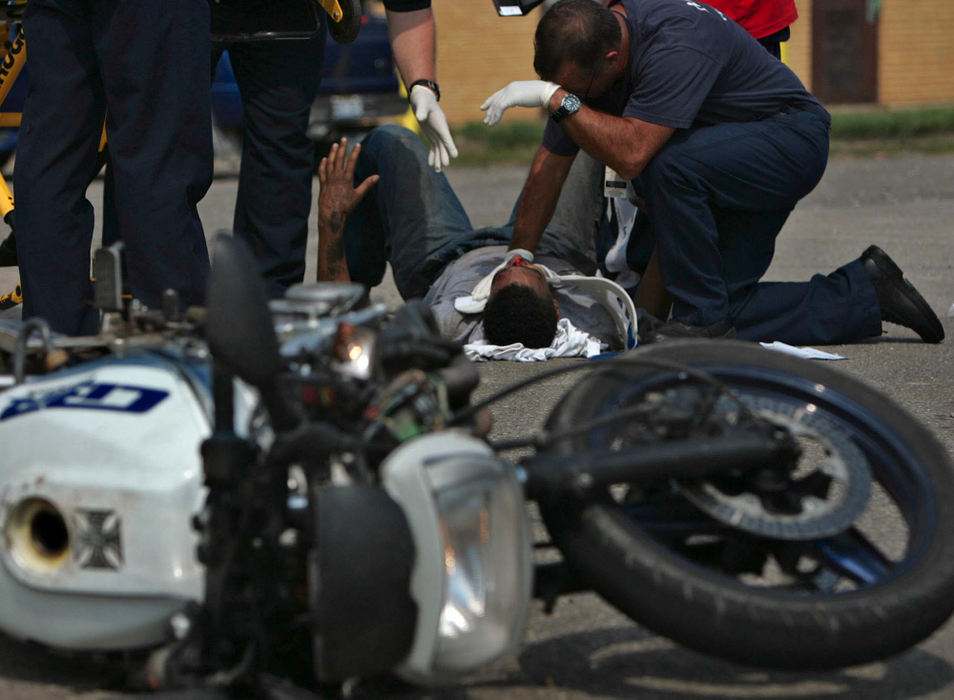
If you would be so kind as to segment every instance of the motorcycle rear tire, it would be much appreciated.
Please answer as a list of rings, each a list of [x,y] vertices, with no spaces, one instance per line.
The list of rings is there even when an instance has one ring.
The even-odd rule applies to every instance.
[[[900,499],[909,539],[902,559],[889,574],[845,592],[830,590],[780,590],[754,586],[691,560],[647,533],[604,488],[584,498],[564,493],[539,503],[548,530],[566,559],[604,599],[642,625],[689,648],[751,666],[800,670],[835,668],[873,661],[904,651],[924,639],[948,619],[954,607],[954,467],[948,452],[924,426],[883,394],[850,377],[821,365],[737,341],[669,343],[637,351],[633,356],[681,363],[710,373],[744,398],[770,395],[775,402],[816,406],[818,414],[839,422],[868,459],[875,483],[890,482],[891,496]],[[629,366],[609,373],[601,371],[579,382],[559,403],[548,420],[548,430],[557,435],[617,408],[620,394],[640,386],[659,388],[686,378],[659,368]],[[595,446],[591,435],[562,441],[557,451],[565,454]]]

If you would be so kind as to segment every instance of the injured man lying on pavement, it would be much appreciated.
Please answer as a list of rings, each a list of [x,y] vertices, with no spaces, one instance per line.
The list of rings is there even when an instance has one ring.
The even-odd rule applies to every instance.
[[[416,134],[396,125],[376,128],[346,157],[347,142],[336,144],[320,165],[318,281],[354,281],[371,288],[381,283],[390,262],[398,291],[405,300],[423,298],[434,313],[441,335],[464,343],[470,357],[523,360],[594,355],[604,351],[622,350],[635,345],[636,310],[628,294],[612,281],[595,277],[594,234],[600,215],[599,177],[594,177],[596,164],[587,158],[579,161],[580,188],[567,188],[534,256],[524,251],[507,251],[513,225],[475,229],[445,175],[427,167],[427,151]]]
[[[528,360],[590,355],[633,347],[637,316],[640,343],[667,339],[656,330],[667,318],[666,290],[653,263],[653,238],[640,224],[641,218],[625,197],[607,201],[603,196],[603,166],[582,152],[575,160],[535,255],[510,247],[515,214],[505,226],[474,229],[446,177],[427,168],[426,151],[416,135],[402,127],[385,126],[371,132],[349,161],[338,145],[319,171],[319,280],[357,281],[371,288],[382,282],[388,261],[403,299],[422,298],[432,308],[443,336],[466,343],[469,357]],[[890,257],[876,246],[870,246],[859,258],[826,275],[819,274],[806,282],[755,282],[752,289],[772,296],[771,305],[747,304],[732,328],[739,339],[797,345],[847,344],[880,335],[885,321],[914,329],[926,342],[938,343],[945,335],[936,315]],[[819,289],[840,303],[813,303]]]

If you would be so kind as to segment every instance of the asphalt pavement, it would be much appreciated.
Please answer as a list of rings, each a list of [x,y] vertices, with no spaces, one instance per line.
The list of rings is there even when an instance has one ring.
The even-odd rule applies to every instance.
[[[908,329],[887,325],[883,337],[857,344],[822,348],[847,357],[834,366],[880,389],[926,424],[954,455],[954,319],[947,316],[954,300],[954,155],[878,157],[833,159],[819,187],[794,211],[778,241],[776,258],[765,279],[803,280],[856,258],[867,245],[877,243],[893,257],[942,319],[949,339],[940,345],[925,345]],[[827,673],[779,673],[738,666],[690,652],[644,630],[589,593],[561,599],[551,616],[535,605],[523,649],[458,685],[441,691],[422,691],[383,685],[357,686],[356,695],[371,698],[387,691],[398,696],[468,698],[621,698],[700,699],[718,697],[775,698],[954,698],[954,621],[908,652],[883,662]],[[0,638],[0,698],[95,698],[117,696],[120,663],[115,659],[69,658]],[[525,166],[467,168],[451,166],[449,176],[476,227],[504,222],[526,175]],[[537,428],[571,380],[563,379],[537,387],[533,393],[508,399],[496,408],[495,438],[524,435]],[[236,189],[234,178],[217,178],[200,208],[208,234],[229,228]],[[481,365],[483,394],[548,368],[542,364],[490,363]],[[392,284],[375,291],[374,296],[392,305],[399,301]],[[312,235],[307,276],[314,277],[316,241]],[[0,273],[2,289],[10,285],[16,275],[8,270]],[[89,195],[97,206],[101,197],[101,185],[95,182]]]

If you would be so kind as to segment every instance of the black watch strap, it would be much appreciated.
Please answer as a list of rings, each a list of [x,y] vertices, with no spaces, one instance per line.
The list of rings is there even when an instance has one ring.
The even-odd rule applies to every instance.
[[[438,101],[440,100],[440,90],[438,85],[436,82],[426,79],[418,79],[408,86],[408,95],[416,85],[421,85],[429,89],[434,92]]]
[[[563,98],[559,107],[551,115],[551,119],[555,122],[559,122],[572,114],[575,114],[580,108],[582,103],[579,97],[571,93],[567,93]]]

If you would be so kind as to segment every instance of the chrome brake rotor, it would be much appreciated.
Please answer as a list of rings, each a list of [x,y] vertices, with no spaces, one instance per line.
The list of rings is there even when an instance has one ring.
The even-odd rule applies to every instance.
[[[811,540],[832,536],[850,527],[864,511],[869,501],[872,478],[868,463],[861,451],[837,426],[815,414],[813,405],[798,408],[764,398],[756,399],[745,397],[744,401],[756,414],[788,429],[804,450],[793,477],[797,480],[820,474],[829,480],[825,495],[799,493],[792,514],[769,510],[760,494],[737,486],[730,492],[718,485],[718,481],[679,482],[677,486],[688,501],[713,518],[734,528],[762,536],[785,540]]]

